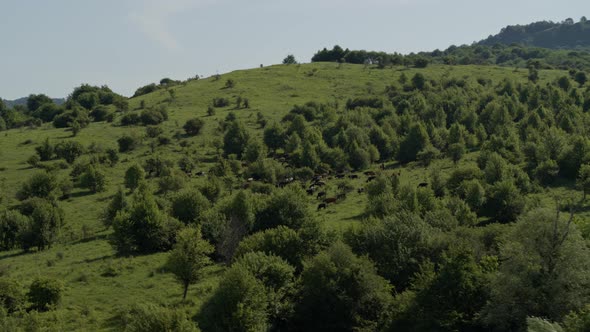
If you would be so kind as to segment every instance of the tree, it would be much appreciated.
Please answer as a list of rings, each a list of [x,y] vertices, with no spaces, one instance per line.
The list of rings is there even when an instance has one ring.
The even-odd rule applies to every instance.
[[[187,295],[188,289],[191,283],[197,282],[201,278],[203,268],[211,264],[209,256],[214,250],[213,246],[203,239],[199,228],[187,228],[182,230],[177,234],[176,241],[177,241],[169,255],[166,265],[167,269],[174,274],[176,278],[183,286],[183,300],[185,300]]]
[[[199,324],[204,330],[217,332],[230,331],[265,331],[268,327],[268,302],[267,293],[263,283],[256,278],[244,265],[236,264],[229,269],[223,276],[216,291],[210,300],[205,304],[200,316]],[[218,318],[223,316],[223,320]]]
[[[27,295],[29,300],[32,304],[32,307],[37,310],[44,311],[51,309],[60,303],[64,287],[60,280],[48,278],[37,278],[32,282]]]
[[[118,212],[122,211],[126,208],[128,203],[123,189],[119,188],[117,192],[113,197],[105,209],[102,215],[102,219],[103,223],[107,228],[111,227]]]
[[[46,104],[53,104],[53,100],[47,96],[43,94],[32,94],[28,96],[26,104],[27,106],[27,110],[32,113],[38,109],[42,106]]]
[[[482,314],[484,321],[490,326],[500,330],[518,330],[525,325],[527,316],[544,317],[553,321],[561,321],[569,312],[579,310],[590,300],[590,251],[578,229],[573,221],[574,217],[572,212],[566,218],[562,218],[558,208],[558,213],[545,209],[533,210],[519,220],[515,227],[501,243],[499,259],[502,263],[492,282],[491,288],[491,297]]]
[[[294,56],[295,55],[289,54],[284,58],[282,63],[285,64],[289,65],[293,64],[297,64],[297,62]]]
[[[71,164],[80,156],[84,153],[85,149],[79,142],[73,141],[68,141],[59,143],[55,147],[55,153],[58,158],[63,158],[67,163]]]
[[[182,223],[166,215],[158,206],[153,196],[148,190],[147,185],[141,185],[131,198],[129,203],[115,218],[113,224],[113,233],[111,238],[111,242],[118,254],[125,255],[140,253],[150,253],[159,251],[168,250],[172,247],[177,230],[182,227]]]
[[[586,73],[582,71],[578,71],[574,76],[574,80],[578,83],[580,87],[584,85],[588,80]]]
[[[285,142],[284,131],[282,127],[277,123],[273,121],[273,124],[265,129],[263,134],[263,138],[264,142],[270,150],[275,151],[280,148],[284,147]]]
[[[590,164],[585,164],[580,167],[578,178],[577,181],[578,188],[579,186],[583,191],[583,202],[584,200],[585,202],[587,193],[590,191]]]
[[[204,125],[204,121],[202,119],[198,118],[194,118],[187,120],[187,121],[183,127],[187,135],[194,136],[198,135],[201,131]]]
[[[9,314],[23,309],[25,300],[25,295],[21,288],[21,285],[15,280],[10,279],[6,278],[0,278],[0,312],[3,308]]]
[[[186,332],[198,332],[200,331],[185,311],[181,308],[172,308],[164,307],[151,303],[144,304],[142,303],[135,303],[125,308],[117,313],[117,317],[123,322],[122,330],[129,332],[149,332],[163,331]]]
[[[373,265],[366,257],[359,257],[354,255],[347,245],[340,243],[336,243],[327,250],[320,253],[306,264],[301,276],[301,283],[300,298],[295,310],[297,330],[308,331],[327,331],[382,330],[386,322],[386,317],[392,302],[391,287],[389,283],[377,274]]]
[[[244,152],[249,140],[250,136],[246,128],[241,122],[237,121],[232,121],[228,124],[226,132],[224,136],[224,142],[223,149],[226,156],[231,154],[235,154],[239,158],[241,158]]]
[[[201,215],[209,208],[210,204],[206,197],[196,190],[189,189],[180,192],[174,195],[171,200],[171,215],[186,224],[197,223],[200,219]]]
[[[397,291],[402,291],[409,286],[413,275],[419,271],[421,262],[428,258],[431,250],[431,245],[435,231],[418,216],[409,212],[400,212],[391,216],[387,216],[381,220],[375,219],[368,220],[358,228],[348,232],[345,237],[348,243],[358,255],[367,255],[375,264],[379,273],[395,285]]]
[[[440,154],[440,152],[437,148],[432,145],[428,145],[417,153],[416,158],[424,167],[428,167],[432,162],[434,160],[438,158]]]
[[[16,210],[5,210],[0,212],[0,250],[4,251],[7,250],[11,250],[15,248],[19,245],[20,237],[22,236],[22,232],[26,229],[30,222],[28,218]]]
[[[125,173],[125,187],[133,191],[136,189],[145,178],[145,170],[140,165],[136,164],[134,164],[127,169]]]
[[[39,156],[41,161],[47,161],[52,159],[54,154],[55,149],[53,145],[50,142],[48,138],[47,138],[42,145],[39,146],[35,148],[36,151]]]
[[[466,151],[465,145],[462,143],[453,143],[455,144],[451,144],[448,148],[448,153],[455,165],[456,164],[457,164],[459,160],[463,157]]]
[[[425,147],[429,145],[430,141],[428,134],[425,128],[422,123],[418,122],[411,127],[409,133],[405,138],[400,145],[399,158],[401,162],[405,163],[416,160],[418,152],[425,148]]]
[[[16,195],[18,199],[22,201],[32,197],[46,198],[51,199],[59,197],[58,189],[58,182],[55,176],[46,172],[39,172],[34,174],[28,179],[24,182],[19,190]]]
[[[523,196],[513,182],[509,180],[498,182],[489,188],[486,206],[486,209],[489,215],[493,217],[496,221],[504,223],[514,221],[524,209],[525,202]]]
[[[119,152],[126,152],[131,151],[135,149],[139,143],[139,141],[136,137],[129,135],[123,135],[122,137],[117,140],[117,141],[119,148]]]
[[[40,251],[50,247],[55,241],[64,222],[64,211],[54,202],[35,197],[29,199],[21,204],[20,212],[29,218],[29,223],[26,228],[22,231],[20,240],[22,248],[27,251],[34,246]]]
[[[90,190],[94,193],[101,192],[106,190],[106,177],[103,171],[93,165],[89,165],[84,173],[80,176],[80,185],[82,188],[86,188]]]

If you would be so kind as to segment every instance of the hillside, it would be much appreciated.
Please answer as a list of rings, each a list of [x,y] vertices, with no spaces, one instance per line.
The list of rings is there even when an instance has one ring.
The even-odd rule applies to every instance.
[[[215,307],[220,287],[229,285],[232,273],[246,273],[236,253],[227,254],[227,242],[251,238],[283,227],[289,230],[263,251],[282,257],[294,290],[310,266],[313,258],[316,270],[331,276],[340,264],[358,264],[364,268],[349,275],[365,295],[379,287],[383,293],[369,299],[372,313],[392,305],[391,326],[432,330],[443,325],[460,331],[478,323],[479,311],[488,312],[490,324],[500,324],[502,315],[486,307],[486,300],[505,303],[490,296],[488,278],[503,271],[504,246],[501,237],[519,238],[510,225],[541,206],[555,211],[555,197],[579,199],[583,192],[575,185],[579,169],[588,162],[590,94],[587,83],[576,84],[565,70],[539,68],[535,83],[527,70],[495,66],[429,64],[424,68],[320,62],[310,64],[270,66],[177,83],[128,100],[127,111],[114,102],[88,110],[68,102],[55,118],[69,116],[66,128],[54,128],[53,117],[42,123],[0,132],[0,203],[3,209],[24,211],[23,184],[34,175],[47,172],[58,182],[72,184],[51,198],[63,210],[64,222],[47,248],[25,252],[16,246],[0,253],[0,276],[14,280],[24,289],[37,277],[51,277],[64,282],[63,299],[54,311],[0,315],[0,327],[49,326],[57,330],[120,330],[131,325],[141,303],[148,312],[171,310],[168,317],[196,320],[205,332],[225,329],[212,323]],[[110,228],[103,222],[105,209],[125,184],[125,172],[136,163],[145,169],[147,186],[125,190],[128,207],[141,201],[169,224],[178,192],[195,191],[202,201],[198,218],[188,222],[201,226],[204,237],[215,245],[214,264],[205,268],[200,279],[189,287],[187,301],[181,302],[183,290],[166,267],[169,247],[121,252],[125,244],[111,245],[114,233],[133,212],[121,207]],[[282,313],[302,330],[314,330],[299,318],[314,316],[294,303],[290,313],[282,305],[294,300],[293,290],[270,292],[253,272],[233,289],[241,296],[253,296],[240,304],[256,313],[238,322],[245,324],[260,319],[276,325]],[[468,307],[456,302],[440,304],[455,311],[442,313],[419,301],[451,298],[443,293],[455,291],[439,277],[451,279],[471,277],[466,287]],[[576,205],[574,240],[565,242],[573,250],[590,238],[590,210],[585,200]],[[47,144],[57,146],[63,142],[78,142],[83,148],[71,164],[55,154],[46,161],[30,159]],[[405,252],[383,258],[376,254],[393,241],[380,236],[409,236],[402,245],[417,246],[408,259]],[[364,319],[352,318],[345,324],[378,329],[371,322],[380,320],[357,308]],[[99,171],[105,186],[95,190],[81,179]],[[203,126],[195,136],[182,129],[189,119],[202,119]],[[322,175],[321,189],[305,194],[314,176]],[[132,138],[136,148],[121,152],[119,138]],[[279,128],[279,143],[264,138],[268,128]],[[300,247],[276,249],[283,241],[290,240],[296,238]],[[521,326],[527,315],[537,314],[527,307],[524,317],[514,318],[513,326]],[[348,243],[357,257],[338,247],[336,238]],[[322,271],[323,261],[334,259],[334,271]],[[435,178],[454,179],[435,188]],[[271,293],[278,298],[258,299],[261,293]],[[586,271],[574,270],[570,274],[577,279]],[[568,302],[563,306],[571,311],[579,308]],[[556,320],[566,316],[561,311],[551,316]],[[446,270],[467,261],[458,271]],[[310,296],[309,304],[324,303]],[[236,220],[250,228],[234,227]],[[457,320],[457,312],[464,310],[465,316]],[[354,278],[370,278],[357,284]],[[118,161],[108,157],[114,150]],[[401,268],[387,265],[395,260]],[[230,150],[243,143],[243,150]]]
[[[491,35],[477,44],[491,46],[499,43],[504,45],[519,44],[529,46],[556,49],[586,49],[590,48],[590,24],[584,16],[578,22],[574,22],[571,18],[567,19],[562,22],[540,21],[525,25],[518,25],[508,26],[504,28],[496,35]]]

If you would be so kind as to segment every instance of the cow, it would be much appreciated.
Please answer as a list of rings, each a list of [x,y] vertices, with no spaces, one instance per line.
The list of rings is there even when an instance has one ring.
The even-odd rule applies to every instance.
[[[307,194],[309,195],[313,195],[314,191],[315,193],[315,189],[316,188],[312,187],[308,189],[306,189]]]
[[[334,176],[338,179],[342,179],[345,178],[345,174],[337,174]]]
[[[374,176],[377,174],[373,171],[365,171],[363,174],[367,176]]]
[[[320,192],[317,194],[316,200],[317,199],[319,199],[326,196],[326,192],[324,191]]]
[[[201,171],[200,171],[195,174],[198,176],[204,176],[205,174],[205,172]]]
[[[360,177],[356,174],[352,174],[348,176],[350,180],[351,179],[357,179]]]
[[[336,197],[332,197],[324,199],[324,203],[328,204],[333,203],[334,203],[338,200],[337,199]]]
[[[423,188],[428,186],[428,183],[424,182],[420,183],[419,183],[417,187],[418,188]]]
[[[361,194],[365,192],[365,188],[358,188],[357,191],[358,194]]]
[[[321,181],[317,181],[311,184],[314,186],[325,186],[326,184],[325,182]]]
[[[320,203],[318,206],[317,211],[318,209],[318,211],[322,209],[326,209],[327,205],[326,203]]]
[[[374,180],[375,178],[376,180],[376,176],[374,175],[370,176],[369,175],[366,181],[366,183],[368,183]]]

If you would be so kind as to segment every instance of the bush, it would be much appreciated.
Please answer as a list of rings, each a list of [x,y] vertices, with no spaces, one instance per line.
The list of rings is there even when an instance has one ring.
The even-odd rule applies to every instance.
[[[131,166],[127,169],[127,170],[125,174],[125,187],[133,191],[134,191],[145,178],[145,171],[140,165],[136,164]]]
[[[187,134],[187,135],[194,136],[198,135],[202,129],[204,125],[204,121],[201,119],[197,118],[193,118],[188,120],[183,127],[183,128]]]
[[[41,171],[32,175],[30,178],[23,183],[20,189],[17,193],[17,198],[22,201],[32,197],[47,198],[56,198],[61,195],[57,192],[58,186],[57,179],[52,175],[46,172]]]
[[[80,184],[82,188],[86,188],[90,190],[95,193],[104,191],[106,188],[106,177],[104,173],[99,169],[91,165],[87,169],[81,176],[80,180]]]
[[[136,113],[128,113],[123,116],[120,121],[122,126],[128,126],[135,125],[139,124],[141,120],[140,116]]]
[[[123,136],[117,140],[118,146],[119,144],[119,152],[126,152],[131,151],[135,149],[139,143],[139,141],[136,137],[129,135],[125,135]]]
[[[20,212],[29,218],[29,222],[25,229],[21,232],[20,240],[22,248],[26,251],[35,246],[39,250],[43,250],[51,246],[55,241],[60,230],[64,223],[64,211],[54,202],[39,198],[31,198],[21,204],[20,208]]]
[[[198,222],[203,212],[209,208],[210,204],[206,197],[202,195],[199,191],[191,190],[185,190],[174,195],[171,200],[172,204],[171,211],[171,215],[186,224]]]
[[[157,109],[151,109],[142,111],[140,116],[141,120],[141,122],[145,125],[157,125],[163,122],[168,119],[168,115],[167,111],[165,107],[161,107]]]
[[[83,154],[85,149],[79,142],[73,141],[67,141],[59,143],[55,147],[55,153],[58,158],[62,158],[71,165],[75,160],[77,158]]]
[[[219,98],[214,98],[212,103],[213,107],[219,108],[224,107],[226,107],[230,105],[230,103],[229,99],[221,97],[217,97]]]
[[[171,309],[158,306],[154,304],[133,304],[133,305],[120,311],[117,315],[118,320],[122,330],[130,332],[166,331],[185,332],[198,332],[199,330],[187,315],[181,309]]]
[[[55,279],[45,278],[36,278],[30,286],[27,296],[29,301],[33,309],[41,311],[49,310],[58,305],[61,300],[64,287],[61,281]]]
[[[25,296],[20,284],[14,280],[4,278],[0,278],[0,309],[4,308],[8,313],[12,313],[18,311],[23,308]]]
[[[30,220],[25,216],[15,210],[7,210],[3,211],[0,211],[0,251],[11,250],[15,248],[19,245],[19,241],[23,231],[28,227]]]

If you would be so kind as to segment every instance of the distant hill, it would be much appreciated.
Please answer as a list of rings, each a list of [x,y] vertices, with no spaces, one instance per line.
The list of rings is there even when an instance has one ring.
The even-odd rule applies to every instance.
[[[28,98],[29,97],[23,97],[13,100],[3,100],[4,103],[10,108],[12,108],[17,105],[26,105]],[[53,102],[59,105],[63,104],[65,102],[65,98],[52,98]]]
[[[555,49],[590,49],[590,21],[583,17],[577,22],[570,18],[558,23],[549,21],[542,21],[536,22],[526,25],[514,25],[505,27],[496,35],[491,35],[486,39],[482,40],[477,44],[491,46],[499,43],[507,45],[516,43],[531,46]]]

